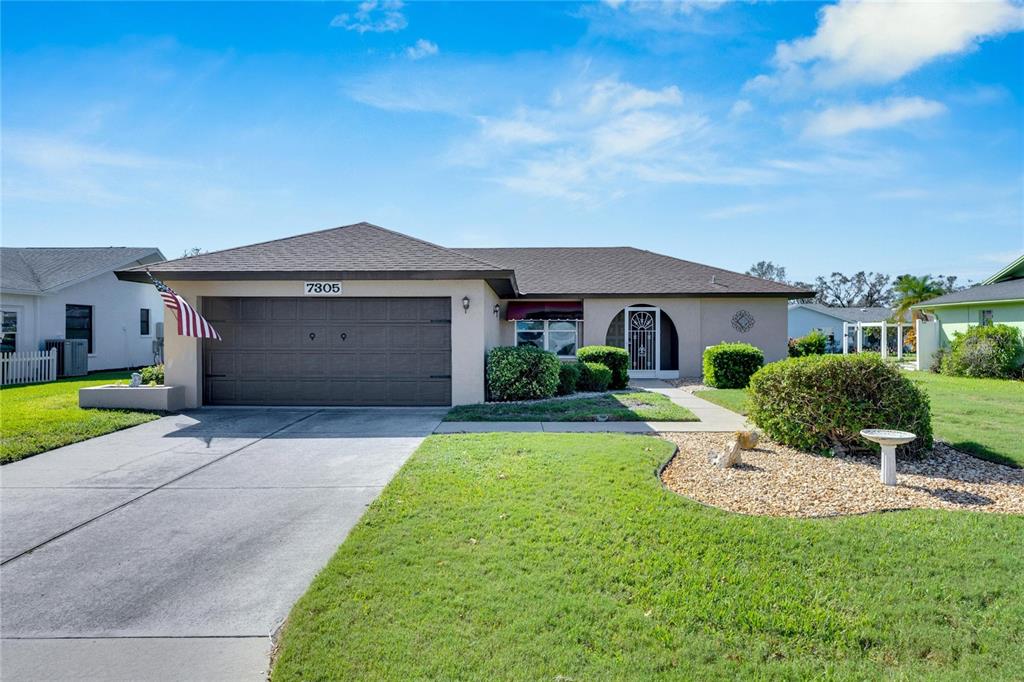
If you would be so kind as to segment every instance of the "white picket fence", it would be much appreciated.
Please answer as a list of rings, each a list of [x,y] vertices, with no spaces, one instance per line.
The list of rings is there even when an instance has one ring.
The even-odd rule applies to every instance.
[[[0,385],[22,384],[55,381],[57,377],[57,349],[53,348],[48,351],[9,353],[0,353]]]

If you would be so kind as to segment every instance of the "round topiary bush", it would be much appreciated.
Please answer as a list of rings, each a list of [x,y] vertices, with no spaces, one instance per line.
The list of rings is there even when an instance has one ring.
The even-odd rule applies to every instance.
[[[1014,327],[1003,324],[984,326],[972,326],[964,333],[955,333],[948,352],[941,355],[941,372],[948,375],[959,376],[1001,378],[1013,378],[1021,376],[1021,362],[1024,351],[1020,332]]]
[[[625,389],[628,385],[629,379],[628,373],[629,361],[629,355],[625,349],[611,346],[584,346],[577,351],[577,359],[581,362],[596,362],[605,365],[612,373],[612,378],[609,387],[613,390]]]
[[[487,355],[486,378],[490,400],[497,401],[526,400],[548,398],[554,396],[559,385],[560,368],[562,364],[554,354],[532,346],[519,346],[517,347],[497,347],[490,350]]]
[[[583,362],[579,364],[580,370],[580,377],[577,385],[579,389],[584,391],[601,392],[608,390],[613,377],[613,372],[608,367],[601,363],[593,362]]]
[[[859,431],[869,428],[897,429],[915,433],[919,438],[897,450],[900,455],[918,454],[933,447],[929,403],[927,395],[890,363],[884,362],[879,355],[865,353],[851,356],[831,355],[792,358],[767,365],[751,377],[748,402],[750,419],[775,441],[802,450],[821,452],[838,445],[849,449],[878,451],[878,446],[860,437]]]
[[[557,390],[557,395],[568,395],[576,392],[580,376],[580,368],[577,363],[569,362],[562,362],[559,371],[559,384]]]
[[[705,385],[716,388],[746,388],[750,378],[764,363],[764,356],[762,350],[748,343],[721,343],[705,349],[703,356],[703,378]]]

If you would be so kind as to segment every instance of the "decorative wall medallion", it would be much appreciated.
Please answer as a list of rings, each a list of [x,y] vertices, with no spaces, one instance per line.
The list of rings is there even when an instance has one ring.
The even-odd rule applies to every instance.
[[[756,320],[747,310],[739,310],[732,318],[732,326],[738,331],[742,333],[748,332],[755,324]]]

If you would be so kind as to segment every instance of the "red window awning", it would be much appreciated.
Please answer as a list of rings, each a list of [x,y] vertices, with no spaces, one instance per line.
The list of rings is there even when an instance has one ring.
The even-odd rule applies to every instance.
[[[581,301],[513,301],[508,303],[506,314],[506,320],[510,321],[519,320],[583,320],[583,306]]]

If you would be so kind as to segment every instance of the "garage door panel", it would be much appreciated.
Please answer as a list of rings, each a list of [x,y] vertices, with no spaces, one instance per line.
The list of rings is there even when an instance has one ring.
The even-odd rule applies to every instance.
[[[256,298],[241,298],[240,301],[238,319],[244,322],[250,321],[263,322],[266,318],[266,311],[267,303],[266,299]]]
[[[357,321],[359,318],[359,303],[357,299],[328,299],[327,304],[328,320],[343,322],[346,321]]]
[[[349,298],[298,299],[290,298],[208,298],[203,301],[205,311],[225,317],[217,324],[224,341],[204,341],[205,401],[209,404],[349,405],[446,405],[450,403],[450,300],[410,298]]]
[[[269,299],[270,319],[275,320],[288,321],[297,319],[297,306],[298,304],[296,299],[278,299]]]
[[[428,322],[432,320],[450,320],[451,314],[451,301],[448,299],[423,299],[419,307],[419,321]]]
[[[450,351],[450,328],[446,325],[431,325],[420,328],[420,348],[424,350],[437,350]]]

